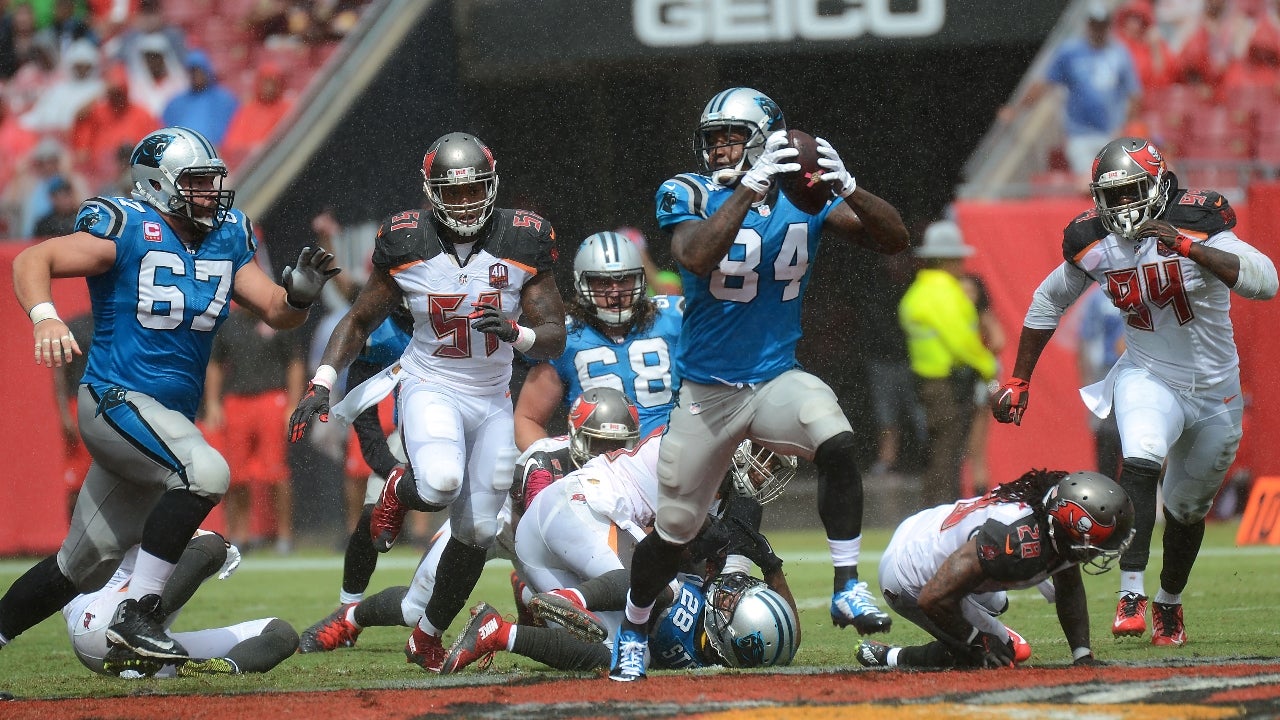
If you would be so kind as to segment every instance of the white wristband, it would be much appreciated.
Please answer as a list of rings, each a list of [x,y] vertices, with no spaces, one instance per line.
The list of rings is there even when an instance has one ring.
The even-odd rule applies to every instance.
[[[520,352],[524,353],[531,349],[536,340],[536,332],[530,328],[517,324],[518,332],[518,336],[512,343],[513,347]]]
[[[850,173],[849,178],[849,183],[842,188],[840,194],[842,198],[847,198],[853,194],[856,189],[856,180]]]
[[[1078,660],[1083,657],[1092,655],[1091,649],[1087,647],[1076,647],[1072,652],[1073,660]]]
[[[315,385],[319,385],[331,390],[336,382],[337,377],[337,373],[336,369],[328,365],[322,365],[317,368],[314,378],[310,382]]]
[[[52,302],[44,302],[38,303],[29,310],[29,316],[34,325],[46,320],[51,319],[60,319]]]

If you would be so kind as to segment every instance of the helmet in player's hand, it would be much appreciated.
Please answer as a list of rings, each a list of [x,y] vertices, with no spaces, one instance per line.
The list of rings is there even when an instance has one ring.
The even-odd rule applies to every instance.
[[[591,234],[581,243],[575,256],[573,270],[577,303],[610,327],[621,328],[630,322],[635,309],[644,299],[647,287],[641,252],[630,239],[620,233],[610,231]]]
[[[731,573],[718,576],[707,589],[703,623],[707,641],[728,667],[753,667],[790,665],[798,648],[798,620],[786,600],[762,581],[742,573]]]
[[[222,189],[228,170],[212,145],[201,133],[187,128],[174,126],[153,131],[144,137],[135,148],[130,158],[130,170],[134,185],[133,195],[164,213],[182,216],[207,229],[217,229],[234,203],[234,191]]]
[[[482,230],[493,212],[497,196],[498,176],[492,150],[480,140],[468,133],[454,132],[445,135],[433,142],[423,159],[424,190],[431,203],[434,215],[443,224],[461,236],[471,236]]]
[[[765,141],[770,134],[786,128],[783,112],[776,102],[757,90],[744,87],[735,87],[720,92],[709,101],[703,111],[694,138],[694,146],[702,165],[703,170],[709,173],[725,168],[713,167],[711,148],[723,143],[724,131],[738,131],[742,138],[732,144],[742,144],[743,154],[731,168],[742,172],[757,160],[764,151]]]
[[[1078,561],[1092,574],[1104,573],[1128,546],[1134,534],[1134,510],[1132,502],[1123,488],[1106,476],[1092,471],[1077,471],[1064,476],[1045,496],[1044,505],[1048,520],[1050,540],[1060,555],[1070,560]]]
[[[639,440],[639,421],[637,408],[629,398],[614,388],[598,387],[584,390],[570,407],[569,415],[570,455],[579,467],[598,454],[615,450],[633,448]]]
[[[1155,146],[1143,138],[1127,137],[1110,141],[1096,156],[1093,163],[1090,187],[1097,211],[1106,229],[1127,239],[1134,239],[1137,235],[1137,229],[1147,221],[1161,216],[1167,202],[1172,178],[1168,174],[1164,158]]]

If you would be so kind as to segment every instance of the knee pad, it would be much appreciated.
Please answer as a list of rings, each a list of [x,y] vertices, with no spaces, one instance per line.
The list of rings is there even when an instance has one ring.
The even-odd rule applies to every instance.
[[[192,448],[190,462],[187,469],[189,485],[189,490],[196,495],[218,502],[229,488],[230,475],[229,466],[221,454],[208,445],[198,444]]]
[[[697,514],[689,508],[672,504],[659,507],[655,520],[655,530],[664,541],[676,545],[684,545],[692,541],[702,526],[704,516]]]

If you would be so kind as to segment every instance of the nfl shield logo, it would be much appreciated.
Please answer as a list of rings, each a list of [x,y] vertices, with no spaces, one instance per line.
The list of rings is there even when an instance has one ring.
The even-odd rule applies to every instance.
[[[501,263],[495,263],[489,267],[489,286],[498,289],[503,289],[509,286],[509,280],[508,269],[506,265]]]
[[[143,224],[144,239],[149,242],[162,242],[161,228],[159,223],[152,221],[145,221]]]

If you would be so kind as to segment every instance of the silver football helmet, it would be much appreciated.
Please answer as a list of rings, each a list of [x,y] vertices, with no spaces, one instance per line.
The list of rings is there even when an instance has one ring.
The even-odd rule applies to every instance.
[[[647,288],[643,263],[639,249],[625,236],[617,232],[598,232],[587,237],[581,244],[575,256],[573,269],[577,299],[583,307],[592,311],[603,322],[612,327],[621,327],[630,322],[636,304],[643,300]]]
[[[207,229],[217,229],[222,223],[226,212],[232,208],[235,193],[222,187],[228,171],[213,146],[201,133],[187,128],[174,126],[152,131],[137,144],[130,158],[131,174],[134,183],[133,196],[164,213],[180,215]],[[213,176],[212,189],[192,188],[195,176]],[[207,205],[197,204],[196,200],[213,201]]]
[[[639,425],[638,410],[632,401],[620,391],[610,387],[595,387],[583,391],[569,409],[570,456],[579,467],[596,455],[613,450],[634,448],[639,439]]]
[[[780,455],[747,439],[740,443],[733,455],[730,471],[735,493],[741,496],[752,498],[763,505],[779,497],[787,484],[797,475],[798,461],[795,456]]]
[[[1064,476],[1045,496],[1044,505],[1048,519],[1050,541],[1060,555],[1067,559],[1079,561],[1084,569],[1091,574],[1106,572],[1131,542],[1134,534],[1134,509],[1130,498],[1118,484],[1106,476],[1093,471],[1077,471]]]
[[[1164,211],[1172,178],[1168,175],[1165,160],[1156,147],[1145,139],[1134,137],[1125,137],[1110,142],[1098,153],[1093,162],[1090,187],[1097,211],[1105,228],[1131,241],[1136,235],[1137,228],[1147,221],[1159,217]]]
[[[762,581],[739,572],[717,576],[707,590],[703,620],[707,641],[729,667],[753,667],[790,665],[798,648],[797,617],[785,599]]]
[[[782,110],[771,98],[756,90],[744,87],[737,87],[722,91],[712,98],[704,108],[694,139],[694,146],[705,172],[712,175],[718,171],[730,170],[740,174],[757,161],[763,152],[767,137],[774,132],[787,129]],[[711,168],[711,149],[714,145],[708,136],[712,132],[735,128],[742,130],[746,133],[743,155],[733,168]]]
[[[424,191],[431,203],[434,215],[443,224],[462,236],[471,236],[482,230],[493,212],[497,197],[498,179],[495,160],[489,147],[476,137],[463,132],[452,132],[434,141],[423,158],[422,172],[424,179]],[[446,202],[442,192],[445,187],[482,183],[483,195],[482,199],[466,202]]]

